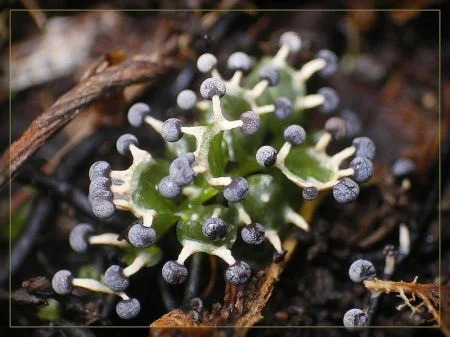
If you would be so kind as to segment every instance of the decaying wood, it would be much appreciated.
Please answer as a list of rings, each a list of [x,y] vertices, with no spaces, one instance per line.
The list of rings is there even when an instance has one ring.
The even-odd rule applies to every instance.
[[[51,106],[33,121],[29,127],[19,139],[11,144],[10,148],[5,151],[0,159],[0,187],[4,186],[10,176],[14,175],[25,161],[36,152],[43,143],[64,126],[85,108],[97,101],[130,85],[145,82],[150,85],[180,63],[174,55],[177,40],[175,36],[167,42],[162,52],[148,56],[142,55],[136,56],[120,64],[107,68],[103,71],[95,74],[81,82],[71,90],[62,96]]]

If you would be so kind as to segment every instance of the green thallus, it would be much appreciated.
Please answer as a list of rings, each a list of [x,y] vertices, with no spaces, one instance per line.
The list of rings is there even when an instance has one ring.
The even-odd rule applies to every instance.
[[[309,224],[296,211],[304,200],[313,200],[323,191],[332,190],[337,203],[352,202],[359,194],[359,183],[367,181],[373,174],[374,143],[366,137],[354,138],[352,145],[333,155],[327,154],[327,147],[333,139],[343,139],[358,127],[349,122],[354,116],[347,112],[345,117],[330,117],[322,131],[306,131],[299,123],[306,120],[306,109],[317,108],[324,114],[332,114],[339,105],[339,98],[332,88],[322,88],[315,94],[306,94],[306,82],[315,72],[327,77],[337,69],[337,55],[327,50],[319,51],[316,58],[307,62],[298,71],[287,63],[288,56],[301,48],[301,40],[296,33],[288,32],[280,37],[280,48],[274,57],[264,57],[257,63],[245,53],[237,52],[230,55],[227,65],[234,73],[229,80],[223,79],[217,68],[217,58],[211,54],[203,54],[197,60],[198,71],[210,75],[200,86],[200,101],[193,90],[183,90],[177,97],[178,109],[199,111],[199,120],[189,127],[178,117],[161,121],[152,116],[152,109],[146,103],[137,103],[129,108],[128,120],[133,127],[149,124],[167,143],[166,158],[156,158],[139,146],[137,138],[131,134],[122,135],[116,143],[119,154],[132,157],[132,164],[125,171],[112,170],[109,164],[103,161],[94,163],[89,170],[90,181],[89,197],[95,216],[108,218],[117,209],[130,211],[138,220],[129,227],[127,237],[120,241],[118,235],[110,233],[95,235],[92,225],[82,224],[74,228],[70,237],[70,243],[74,250],[81,252],[96,244],[111,244],[127,250],[136,248],[151,249],[171,226],[176,226],[178,238],[183,247],[177,258],[166,262],[162,269],[163,278],[169,283],[178,284],[186,280],[189,272],[183,263],[194,253],[203,252],[220,257],[228,266],[225,272],[226,281],[235,284],[244,284],[250,279],[252,272],[249,263],[234,259],[231,249],[236,240],[239,226],[243,242],[252,245],[260,245],[266,237],[279,257],[284,253],[280,237],[288,224],[293,224],[305,231],[309,231]],[[106,270],[103,284],[93,280],[91,284],[73,279],[72,284],[96,291],[117,294],[123,298],[116,308],[119,317],[130,319],[139,313],[139,302],[135,299],[129,299],[123,292],[129,284],[129,277],[143,267],[156,263],[157,259],[144,253],[124,268],[114,264]],[[341,169],[341,165],[353,156],[349,167]],[[268,134],[272,135],[270,144],[264,144]]]

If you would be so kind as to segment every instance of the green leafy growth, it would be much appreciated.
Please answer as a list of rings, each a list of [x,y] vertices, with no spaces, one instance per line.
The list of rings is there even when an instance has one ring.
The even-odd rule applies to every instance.
[[[333,179],[335,173],[327,156],[323,154],[317,154],[310,145],[302,145],[297,147],[292,148],[285,161],[286,167],[297,176],[307,181],[314,179],[321,182],[326,182]]]
[[[293,189],[286,186],[284,177],[280,175],[255,174],[247,178],[249,183],[249,192],[246,198],[241,203],[244,208],[251,216],[253,222],[259,222],[267,229],[272,228],[277,230],[284,227],[283,209],[287,207],[298,207],[295,203],[299,204],[300,200],[298,196],[298,192]]]
[[[177,236],[180,242],[182,243],[186,241],[193,241],[203,244],[202,251],[209,253],[221,246],[231,247],[235,242],[237,231],[236,222],[237,224],[236,214],[234,210],[228,209],[220,205],[209,205],[205,206],[198,206],[194,208],[186,210],[183,214],[177,226]],[[220,208],[222,211],[219,217],[223,219],[228,225],[228,231],[226,236],[223,240],[215,241],[209,240],[203,235],[202,226],[206,219],[210,218],[216,208]]]
[[[158,185],[162,178],[168,175],[169,163],[163,160],[156,159],[148,165],[143,165],[135,170],[133,179],[132,194],[132,201],[140,208],[153,209],[159,212],[160,214],[167,213],[171,214],[175,207],[174,203],[172,200],[162,197],[158,190]]]
[[[145,248],[140,248],[132,247],[132,246],[128,248],[127,249],[126,253],[122,260],[126,265],[130,265],[138,255],[143,253],[148,254],[149,258],[149,263],[145,266],[147,267],[151,267],[159,263],[162,257],[162,253],[161,249],[157,246],[156,245],[152,245],[152,246]]]

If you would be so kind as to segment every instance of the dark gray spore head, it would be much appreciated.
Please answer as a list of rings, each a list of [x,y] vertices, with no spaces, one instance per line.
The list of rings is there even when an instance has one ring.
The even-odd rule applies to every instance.
[[[150,115],[151,111],[150,105],[140,102],[134,104],[129,108],[127,117],[130,124],[134,127],[138,127],[142,125],[145,117]]]
[[[106,271],[104,277],[104,282],[107,287],[112,290],[120,292],[125,290],[127,289],[129,285],[129,281],[128,277],[124,275],[124,271],[120,266],[116,265],[111,265]]]
[[[186,279],[188,275],[188,271],[186,267],[183,265],[174,260],[170,260],[172,261],[167,261],[164,265],[162,269],[162,275],[165,281],[169,283],[174,285],[183,283]]]
[[[148,227],[139,223],[135,224],[129,229],[127,237],[131,245],[138,248],[145,248],[151,246],[155,242],[156,236],[156,232],[152,227]]]
[[[358,197],[360,189],[356,182],[349,178],[345,177],[340,180],[333,188],[333,195],[335,199],[338,203],[349,203],[353,201]]]
[[[245,262],[243,261],[235,261],[237,262],[230,266],[226,269],[225,275],[226,281],[232,284],[239,285],[240,285],[244,284],[248,282],[251,276],[251,269],[249,265]]]
[[[249,71],[251,69],[252,65],[252,61],[250,57],[245,53],[241,52],[236,52],[232,54],[231,54],[228,59],[227,65],[230,70],[235,71],[239,70],[245,73]]]
[[[313,200],[317,198],[319,193],[318,189],[316,187],[312,186],[307,186],[309,187],[305,187],[302,191],[302,195],[305,200]]]
[[[163,178],[162,179],[158,185],[158,189],[161,195],[169,199],[172,199],[178,196],[181,192],[181,186],[174,181],[171,176],[167,176]]]
[[[274,86],[278,84],[280,80],[280,74],[278,69],[277,69],[273,66],[269,65],[265,65],[264,67],[263,65],[259,71],[259,76],[260,80],[267,80],[269,85],[270,86]]]
[[[324,129],[332,135],[334,139],[339,140],[347,136],[347,130],[345,121],[341,118],[337,117],[331,117],[325,122]]]
[[[275,164],[275,163],[277,159],[277,153],[276,149],[271,146],[266,145],[259,148],[256,153],[256,160],[259,165],[265,167],[269,167]]]
[[[181,156],[183,157],[176,158],[171,164],[169,168],[169,174],[173,181],[179,185],[182,186],[189,184],[193,181],[195,177],[195,173],[191,166],[189,159],[185,156]]]
[[[238,202],[242,200],[246,197],[248,193],[249,187],[248,183],[246,179],[242,177],[237,177],[232,179],[231,183],[224,188],[223,194],[225,198],[226,199],[231,202]]]
[[[374,174],[374,170],[372,161],[364,157],[356,157],[350,162],[350,166],[354,171],[353,178],[356,182],[361,183],[368,181],[373,175]]]
[[[186,158],[188,161],[191,166],[193,164],[195,160],[195,156],[194,153],[190,152],[189,152],[187,153],[186,153],[179,157],[181,157]]]
[[[241,231],[241,236],[244,242],[251,245],[258,245],[262,243],[264,241],[265,237],[265,230],[263,226],[259,223],[253,223],[249,225],[246,225]]]
[[[302,42],[300,37],[295,32],[289,31],[282,34],[279,41],[280,46],[284,45],[288,45],[289,48],[291,52],[297,52],[301,47]]]
[[[122,300],[117,303],[116,308],[116,312],[117,314],[120,318],[128,320],[133,318],[137,316],[139,313],[141,309],[140,302],[135,298],[131,298],[127,300]]]
[[[293,112],[293,106],[292,102],[289,98],[281,96],[276,99],[275,104],[274,114],[276,118],[281,119],[279,120],[285,119],[291,116]]]
[[[359,259],[354,262],[351,265],[349,269],[349,276],[352,281],[356,283],[359,283],[365,280],[370,280],[375,278],[376,276],[376,270],[372,262],[367,260],[361,259]]]
[[[224,96],[226,92],[226,88],[225,83],[221,80],[214,78],[209,78],[205,80],[201,83],[200,89],[200,93],[204,99],[206,99],[210,100],[215,96],[223,97]]]
[[[217,58],[213,55],[209,53],[204,53],[198,58],[197,63],[197,67],[201,73],[207,73],[211,71],[212,69],[216,67],[217,63]]]
[[[358,137],[353,139],[353,146],[355,146],[356,150],[355,156],[364,157],[370,160],[373,160],[375,156],[376,148],[375,144],[374,143],[370,138],[366,137]]]
[[[288,142],[294,146],[300,145],[301,144],[305,141],[306,137],[306,133],[304,129],[304,128],[299,125],[294,124],[289,126],[284,130],[284,131],[283,135],[286,142]]]
[[[89,173],[89,178],[91,181],[99,177],[109,178],[109,175],[111,171],[111,167],[109,163],[105,161],[96,161],[90,166]]]
[[[181,139],[183,135],[183,133],[181,129],[183,127],[182,122],[178,119],[174,118],[170,118],[165,121],[162,126],[161,131],[161,135],[164,140],[168,142],[175,142]]]
[[[240,119],[243,123],[242,127],[241,125],[241,130],[244,135],[252,135],[256,133],[260,128],[261,124],[261,120],[259,116],[256,112],[252,111],[248,111],[241,114]]]
[[[71,272],[67,270],[61,270],[56,273],[55,274],[52,279],[52,287],[56,293],[61,295],[68,294],[72,291],[73,287],[72,283],[73,277]]]
[[[416,166],[414,162],[410,159],[406,158],[398,158],[393,164],[391,168],[391,171],[394,176],[400,178],[409,176],[415,173],[416,171]]]
[[[325,96],[324,97],[324,101],[322,105],[319,108],[320,111],[327,114],[332,112],[336,109],[339,104],[339,97],[334,89],[328,87],[324,87],[320,89],[319,89],[317,93],[317,94]]]
[[[349,328],[356,327],[362,327],[366,325],[368,320],[368,316],[362,310],[355,308],[347,311],[344,316],[343,321],[344,326]]]
[[[82,223],[75,226],[71,231],[69,237],[69,242],[72,249],[77,252],[86,252],[89,247],[89,237],[94,233],[94,229],[91,224]]]
[[[209,218],[203,223],[202,228],[203,235],[207,238],[211,240],[216,241],[223,240],[226,236],[228,227],[226,223],[223,219],[219,218]]]
[[[350,110],[343,110],[340,115],[343,120],[345,121],[347,133],[347,137],[354,137],[361,133],[362,125],[361,121],[358,115],[354,112]]]
[[[195,106],[197,102],[197,96],[194,91],[188,89],[180,92],[177,97],[177,104],[180,109],[185,110],[189,110],[195,107]]]
[[[91,199],[92,210],[93,210],[94,215],[100,218],[106,218],[110,217],[114,214],[115,210],[115,206],[114,204],[111,200],[99,198],[93,198],[95,199]]]
[[[322,59],[326,62],[326,66],[318,72],[323,76],[326,77],[332,75],[337,69],[338,61],[337,57],[335,53],[329,50],[325,49],[323,49],[318,52],[316,56],[317,58],[321,58]]]
[[[130,146],[132,145],[137,146],[138,144],[138,140],[135,135],[129,134],[125,134],[121,136],[120,136],[117,141],[116,143],[116,147],[119,154],[126,155],[130,154]]]

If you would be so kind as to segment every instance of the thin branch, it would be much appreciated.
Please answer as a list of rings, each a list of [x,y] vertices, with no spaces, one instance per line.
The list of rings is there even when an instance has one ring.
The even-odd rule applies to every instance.
[[[171,55],[176,47],[176,37],[166,43],[171,47],[164,50],[164,55],[156,53],[153,57],[145,56],[136,56],[121,64],[107,68],[103,72],[95,74],[80,83],[71,90],[62,96],[50,107],[35,119],[19,139],[12,143],[9,149],[5,151],[0,159],[0,188],[4,186],[10,176],[14,176],[25,161],[30,157],[53,135],[75,117],[87,106],[111,93],[124,88],[133,84],[146,82],[150,85],[177,65],[176,58]]]

